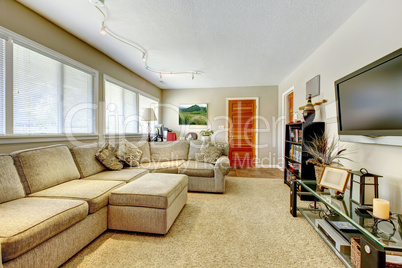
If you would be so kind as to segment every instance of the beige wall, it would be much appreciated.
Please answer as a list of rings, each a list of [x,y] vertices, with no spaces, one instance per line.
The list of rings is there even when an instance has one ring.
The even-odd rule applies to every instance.
[[[0,26],[12,31],[71,58],[99,71],[99,88],[103,89],[103,74],[106,74],[144,92],[161,99],[162,94],[160,89],[126,68],[86,43],[75,37],[24,6],[13,0],[0,0]],[[40,143],[18,144],[0,145],[0,153],[8,153],[14,150],[51,144],[56,142],[45,143]],[[103,93],[100,89],[99,96],[101,102],[103,99]],[[102,125],[99,126],[101,132]],[[67,141],[66,144],[71,144]]]
[[[321,94],[312,101],[316,102],[324,98],[329,101],[318,110],[321,114],[321,119],[326,122],[327,132],[337,135],[337,123],[335,101],[334,81],[396,50],[400,48],[402,43],[402,18],[401,14],[402,6],[402,0],[389,0],[385,2],[380,0],[369,0],[304,62],[279,85],[279,113],[282,114],[282,96],[285,91],[294,86],[295,108],[305,104],[305,83],[316,75],[321,74]],[[350,143],[342,143],[353,154],[349,155],[355,162],[344,162],[345,166],[354,170],[364,167],[373,173],[385,176],[380,181],[380,197],[391,201],[391,210],[402,213],[402,178],[400,166],[402,155],[402,147],[393,146]],[[282,149],[279,156],[283,154]]]
[[[165,127],[171,128],[175,132],[182,136],[189,132],[197,132],[208,127],[202,126],[178,126],[178,108],[179,104],[201,104],[206,103],[208,106],[208,116],[209,124],[208,128],[212,128],[215,132],[213,139],[217,141],[226,141],[227,135],[227,130],[218,129],[220,126],[227,127],[227,108],[226,106],[227,98],[236,98],[259,97],[259,103],[258,112],[260,117],[258,121],[260,130],[258,137],[259,141],[258,144],[261,148],[257,149],[260,162],[258,164],[266,166],[276,165],[277,157],[277,138],[275,129],[278,109],[277,96],[278,89],[277,86],[263,86],[259,87],[246,87],[224,88],[178,89],[180,90],[163,90],[163,120]]]

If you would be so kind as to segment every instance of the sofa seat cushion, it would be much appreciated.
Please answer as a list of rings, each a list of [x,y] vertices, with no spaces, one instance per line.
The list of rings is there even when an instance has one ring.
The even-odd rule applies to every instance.
[[[87,144],[71,148],[71,152],[77,165],[81,178],[87,177],[94,174],[101,172],[107,168],[96,159],[95,155],[98,151],[103,145],[102,143],[90,143],[92,144]]]
[[[41,243],[63,231],[86,217],[88,213],[88,204],[80,200],[69,200],[41,198],[31,198],[23,198],[0,204],[0,233],[1,247],[3,262],[13,259],[28,251]]]
[[[52,146],[42,147],[18,151],[11,154],[14,159],[15,164],[26,192],[28,194],[34,193],[59,184],[72,180],[80,178],[80,175],[71,153],[68,147],[64,145],[56,145]]]
[[[179,174],[184,174],[189,176],[202,177],[214,177],[214,165],[209,163],[202,162],[191,160],[184,162],[178,169]]]
[[[154,173],[173,173],[177,174],[178,172],[178,167],[182,165],[185,161],[183,160],[178,160],[174,161],[156,162],[154,162],[144,163],[139,165],[140,168],[144,168]]]
[[[25,197],[25,193],[19,177],[12,158],[8,155],[0,155],[0,203],[1,203]]]
[[[134,181],[129,183],[122,187],[113,191],[110,197],[110,204],[117,206],[124,206],[143,207],[152,208],[167,209],[173,202],[181,192],[188,184],[188,178],[186,175],[172,174],[147,174]]]
[[[87,202],[89,206],[89,213],[93,213],[97,211],[108,204],[109,195],[111,191],[125,184],[124,182],[118,181],[111,181],[89,180],[74,180],[50,188],[30,195],[28,196],[33,197],[44,197],[53,198],[76,199],[83,200]]]
[[[127,167],[120,171],[111,171],[107,170],[85,178],[82,180],[89,180],[116,181],[120,181],[129,182],[138,178],[150,172],[146,169],[135,168],[131,168]]]

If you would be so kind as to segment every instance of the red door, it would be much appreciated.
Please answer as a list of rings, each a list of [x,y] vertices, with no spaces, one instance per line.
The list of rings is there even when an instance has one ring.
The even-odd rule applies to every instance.
[[[229,138],[228,136],[229,144],[229,157],[231,166],[240,167],[250,167],[254,166],[255,154],[255,124],[256,104],[256,100],[229,100]]]

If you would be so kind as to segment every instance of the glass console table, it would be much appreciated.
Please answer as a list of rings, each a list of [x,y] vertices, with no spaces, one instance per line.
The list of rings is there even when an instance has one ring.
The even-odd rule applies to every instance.
[[[347,267],[354,267],[351,262],[351,256],[350,252],[341,252],[336,246],[333,241],[323,229],[317,226],[317,220],[322,222],[324,219],[350,223],[354,227],[352,231],[339,232],[347,241],[352,237],[361,238],[362,243],[361,252],[361,258],[362,268],[364,263],[370,263],[370,267],[385,267],[386,252],[402,252],[402,226],[399,226],[398,219],[396,214],[392,214],[390,218],[393,223],[387,222],[380,222],[375,229],[374,224],[374,219],[370,214],[362,212],[356,209],[360,206],[349,199],[349,195],[345,194],[342,199],[338,199],[330,193],[328,189],[323,190],[317,189],[316,181],[294,180],[291,185],[290,204],[290,212],[296,218],[298,210],[308,221],[343,263]],[[315,196],[316,201],[300,201],[298,206],[297,195],[302,195],[305,194]],[[308,192],[297,191],[303,188]]]

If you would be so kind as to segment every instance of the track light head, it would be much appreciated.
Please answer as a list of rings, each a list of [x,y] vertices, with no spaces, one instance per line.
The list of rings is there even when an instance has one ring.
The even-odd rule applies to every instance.
[[[104,1],[106,0],[89,0],[89,2],[93,5],[99,7],[103,7],[104,5]]]
[[[100,31],[101,36],[102,35],[106,35],[107,33],[106,28],[103,26]]]

